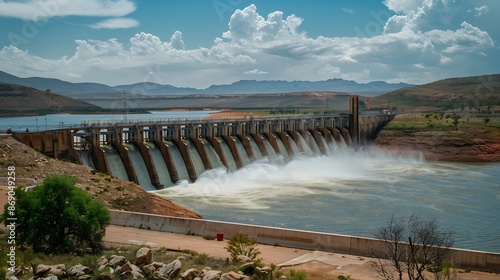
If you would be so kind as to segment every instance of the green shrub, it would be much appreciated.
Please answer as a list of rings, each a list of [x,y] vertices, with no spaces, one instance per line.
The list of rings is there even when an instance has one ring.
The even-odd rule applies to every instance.
[[[205,235],[202,237],[206,240],[215,240],[215,236],[208,234],[210,235]]]
[[[58,253],[81,253],[86,247],[98,252],[101,248],[101,241],[105,233],[105,226],[110,223],[110,212],[100,202],[93,200],[89,194],[75,186],[76,180],[66,175],[47,177],[41,185],[37,186],[32,192],[26,192],[19,187],[15,190],[16,206],[15,214],[17,219],[16,234],[16,244],[28,244],[35,252]],[[7,204],[4,212],[0,217],[4,224],[8,225],[7,217],[8,213]]]
[[[203,265],[207,265],[210,257],[206,254],[198,254],[200,255],[196,255],[194,259],[195,264]]]
[[[227,241],[227,245],[225,248],[230,254],[231,257],[234,262],[236,262],[239,255],[243,255],[249,257],[252,261],[256,262],[260,262],[260,259],[257,257],[260,255],[260,251],[256,247],[256,240],[251,238],[245,233],[236,233],[231,239]]]
[[[298,271],[292,270],[290,272],[290,279],[293,280],[307,280],[307,276],[306,272],[302,271]]]

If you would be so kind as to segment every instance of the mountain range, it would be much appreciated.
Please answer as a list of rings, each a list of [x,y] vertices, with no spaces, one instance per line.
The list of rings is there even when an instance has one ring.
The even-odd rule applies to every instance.
[[[273,80],[267,81],[245,80],[238,81],[231,84],[219,85],[213,85],[205,89],[199,89],[187,87],[179,87],[148,82],[137,83],[128,85],[109,86],[104,84],[94,83],[73,83],[57,79],[36,77],[22,78],[0,71],[0,82],[31,87],[44,91],[48,89],[54,93],[75,98],[90,98],[93,96],[97,96],[101,97],[105,96],[112,97],[125,92],[138,95],[179,95],[202,94],[241,94],[274,93],[303,92],[319,91],[340,92],[352,94],[360,94],[366,96],[375,96],[399,89],[414,86],[410,84],[402,83],[393,84],[380,81],[362,83],[341,79],[331,79],[323,81],[283,81]]]

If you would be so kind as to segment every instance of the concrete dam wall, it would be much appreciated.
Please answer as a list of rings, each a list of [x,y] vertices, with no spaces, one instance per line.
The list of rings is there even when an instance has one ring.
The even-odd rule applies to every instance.
[[[334,128],[321,131],[303,130],[299,131],[227,136],[205,137],[170,140],[153,141],[117,144],[111,143],[106,143],[98,147],[94,154],[102,153],[103,157],[95,157],[94,162],[101,167],[103,172],[108,172],[112,175],[126,181],[134,181],[147,190],[154,190],[172,186],[180,181],[186,180],[192,182],[196,181],[205,170],[219,168],[224,168],[231,172],[257,161],[266,160],[273,162],[290,162],[295,156],[302,155],[307,157],[334,154],[337,147],[347,146],[352,140],[348,131],[344,128]]]
[[[84,122],[81,126],[65,129],[34,132],[16,132],[13,137],[51,157],[66,159],[83,164],[126,181],[134,181],[148,191],[166,188],[184,180],[195,182],[207,169],[224,168],[232,172],[255,161],[262,160],[290,162],[296,155],[314,156],[335,154],[335,149],[341,146],[350,146],[356,148],[373,140],[382,127],[392,119],[394,115],[358,115],[358,96],[350,96],[349,114],[265,117],[248,117],[236,119],[201,120],[139,120],[123,122]]]

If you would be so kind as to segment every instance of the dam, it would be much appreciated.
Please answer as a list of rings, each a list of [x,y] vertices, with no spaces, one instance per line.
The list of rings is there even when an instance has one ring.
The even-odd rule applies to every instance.
[[[232,172],[262,158],[273,160],[279,158],[286,162],[299,154],[307,156],[330,155],[334,152],[332,147],[343,145],[358,147],[364,145],[374,139],[382,127],[392,119],[394,115],[359,115],[358,96],[349,96],[349,114],[260,117],[251,116],[235,119],[205,120],[175,120],[171,121],[149,120],[118,122],[83,122],[80,126],[56,130],[33,132],[14,132],[13,137],[51,157],[69,160],[83,164],[126,181],[133,181],[147,190],[157,190],[170,187],[183,180],[195,182],[202,173],[209,169],[222,168]]]

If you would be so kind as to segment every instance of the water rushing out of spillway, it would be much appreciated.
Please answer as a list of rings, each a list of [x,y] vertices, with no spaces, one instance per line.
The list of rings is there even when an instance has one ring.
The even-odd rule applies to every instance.
[[[414,214],[424,218],[435,218],[443,231],[452,231],[456,237],[454,247],[485,251],[500,252],[500,244],[497,239],[500,231],[500,163],[480,164],[429,162],[420,157],[416,152],[414,156],[395,156],[367,147],[354,150],[348,146],[350,139],[341,137],[341,133],[313,137],[311,133],[304,131],[292,135],[276,134],[263,136],[259,145],[254,136],[245,138],[239,137],[187,139],[177,143],[169,142],[159,143],[168,147],[168,160],[158,143],[147,143],[151,161],[157,172],[159,181],[165,188],[154,192],[201,214],[207,219],[370,237],[394,215],[407,217]],[[145,166],[136,148],[127,144],[119,153],[127,153],[138,181],[146,182],[143,188],[152,190]],[[126,177],[127,173],[118,153],[111,147],[102,147],[112,174],[118,177]],[[173,168],[179,179],[174,183],[171,176]],[[187,168],[186,153],[192,162],[191,168]],[[199,150],[205,151],[204,160]],[[213,168],[206,168],[208,161]]]
[[[304,153],[296,155],[287,163],[283,157],[272,158],[266,156],[234,172],[228,172],[223,167],[204,172],[196,182],[182,181],[172,188],[156,191],[158,195],[165,196],[177,203],[201,213],[206,219],[344,234],[370,237],[390,219],[391,215],[404,216],[415,214],[423,218],[435,218],[443,231],[452,231],[456,237],[454,247],[486,251],[500,252],[500,244],[498,240],[500,209],[500,163],[486,164],[471,164],[428,162],[417,155],[412,157],[395,156],[368,148],[356,151],[330,144],[330,155],[308,156]]]

